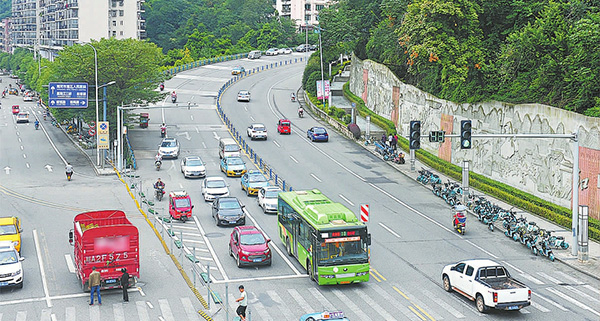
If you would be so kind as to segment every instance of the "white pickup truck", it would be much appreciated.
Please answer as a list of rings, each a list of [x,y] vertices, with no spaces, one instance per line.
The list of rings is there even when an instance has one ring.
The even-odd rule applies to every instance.
[[[442,273],[443,288],[449,292],[455,291],[476,302],[476,305],[479,312],[484,313],[490,308],[505,310],[518,310],[531,304],[531,290],[526,286],[520,282],[512,278],[506,269],[496,262],[485,259],[479,259],[475,260],[467,260],[455,264],[444,266]]]

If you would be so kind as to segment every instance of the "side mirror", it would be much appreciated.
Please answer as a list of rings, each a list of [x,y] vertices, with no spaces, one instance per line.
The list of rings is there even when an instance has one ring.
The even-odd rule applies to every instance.
[[[270,240],[272,239],[267,239],[266,241],[267,243],[272,241]]]
[[[455,271],[456,269],[456,267],[454,266],[450,268],[451,271]]]
[[[191,208],[192,210],[194,207],[194,205],[192,205]]]
[[[245,208],[245,205],[242,204],[241,207],[242,209]]]
[[[19,260],[19,261],[23,261],[25,258],[24,257],[20,257]]]
[[[73,230],[72,230],[70,231],[69,232],[69,242],[72,246],[73,244],[73,239],[74,235],[73,234]]]

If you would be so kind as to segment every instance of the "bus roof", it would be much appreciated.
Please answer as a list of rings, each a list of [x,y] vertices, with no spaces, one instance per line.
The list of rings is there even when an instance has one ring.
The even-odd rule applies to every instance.
[[[334,202],[316,189],[305,191],[295,191],[279,193],[279,197],[295,209],[296,212],[304,217],[310,224],[319,229],[335,228],[360,227],[365,225],[358,220],[355,214],[349,209],[340,203]]]

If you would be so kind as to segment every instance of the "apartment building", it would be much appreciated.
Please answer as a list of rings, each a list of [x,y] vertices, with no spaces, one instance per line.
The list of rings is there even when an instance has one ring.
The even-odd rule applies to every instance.
[[[10,30],[10,20],[9,18],[5,18],[0,21],[0,51],[3,52],[11,52],[11,47]]]
[[[276,0],[276,4],[275,6],[280,16],[294,20],[298,26],[304,26],[308,21],[308,24],[315,25],[319,23],[319,11],[326,7],[330,3],[333,1],[329,0]]]
[[[146,0],[12,0],[11,38],[15,47],[34,47],[41,51],[56,51],[65,46],[112,37],[119,39],[131,38],[142,39],[146,38],[143,4]]]

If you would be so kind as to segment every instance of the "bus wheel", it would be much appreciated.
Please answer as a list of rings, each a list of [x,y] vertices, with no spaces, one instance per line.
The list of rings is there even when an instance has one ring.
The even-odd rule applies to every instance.
[[[290,256],[292,256],[291,246],[290,243],[289,238],[286,238],[286,246],[287,254]]]

